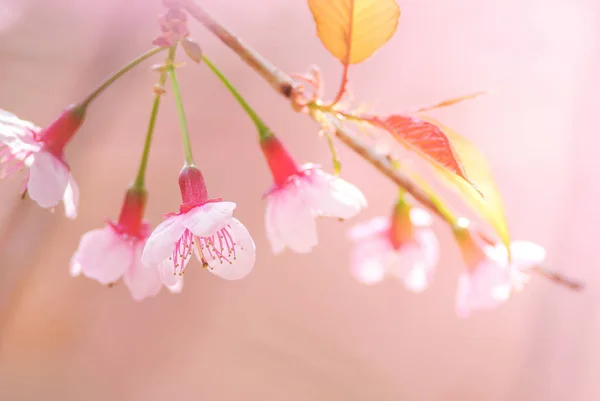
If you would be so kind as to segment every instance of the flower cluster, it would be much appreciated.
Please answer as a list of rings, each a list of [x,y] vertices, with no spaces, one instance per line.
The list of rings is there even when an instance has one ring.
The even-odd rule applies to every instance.
[[[394,276],[410,291],[422,292],[431,285],[439,260],[439,242],[432,228],[433,212],[452,227],[466,266],[458,281],[456,309],[459,316],[466,317],[474,311],[496,307],[522,288],[533,272],[544,271],[545,250],[538,245],[523,241],[510,242],[501,207],[501,202],[487,201],[460,159],[457,145],[464,145],[467,141],[439,124],[423,117],[393,115],[385,117],[357,113],[341,106],[340,100],[345,97],[348,67],[367,58],[393,34],[400,12],[394,1],[382,0],[365,14],[369,29],[384,29],[372,37],[382,43],[360,49],[354,56],[347,43],[333,43],[327,33],[342,30],[322,25],[343,23],[345,10],[326,1],[309,0],[322,42],[344,65],[342,83],[335,100],[328,104],[322,101],[322,80],[318,69],[312,67],[310,75],[297,77],[315,89],[311,95],[296,81],[265,61],[190,0],[163,0],[168,9],[159,19],[160,35],[152,42],[156,47],[137,58],[110,77],[81,102],[67,107],[45,130],[8,112],[0,110],[0,179],[25,170],[23,197],[27,195],[42,207],[53,210],[62,200],[66,216],[73,219],[77,216],[79,192],[65,156],[66,146],[82,125],[89,106],[95,98],[129,70],[157,53],[169,50],[164,62],[154,67],[159,76],[139,170],[125,196],[118,219],[83,235],[70,263],[71,276],[81,275],[110,286],[122,280],[136,301],[157,295],[163,286],[173,293],[182,291],[184,273],[194,254],[200,266],[215,276],[227,280],[243,279],[253,270],[256,260],[256,248],[250,232],[234,215],[237,203],[209,196],[203,174],[194,159],[176,72],[175,53],[180,45],[193,61],[207,65],[231,93],[256,125],[260,148],[273,177],[273,185],[263,194],[266,201],[265,223],[266,235],[275,254],[287,249],[297,253],[309,253],[318,244],[317,217],[330,217],[340,220],[352,219],[367,207],[367,200],[359,189],[339,176],[339,163],[332,140],[335,136],[382,172],[401,188],[400,195],[389,216],[380,216],[356,225],[347,232],[353,246],[350,263],[351,274],[361,283],[371,285]],[[295,111],[306,113],[321,125],[321,133],[328,138],[336,169],[332,175],[313,163],[298,164],[283,144],[189,36],[188,13],[205,25],[289,99]],[[163,221],[152,230],[144,215],[148,194],[144,181],[155,123],[168,78],[178,111],[185,161],[177,179],[182,202],[176,211],[165,214]],[[456,218],[430,189],[402,172],[391,155],[383,155],[348,128],[350,123],[373,130],[383,130],[431,163],[446,180],[462,189],[464,197],[474,200],[481,215],[488,217],[499,238],[491,240],[472,228],[464,218]],[[426,110],[453,104],[469,96],[443,102]],[[337,15],[331,22],[324,18],[330,11]],[[408,195],[425,208],[414,207]]]

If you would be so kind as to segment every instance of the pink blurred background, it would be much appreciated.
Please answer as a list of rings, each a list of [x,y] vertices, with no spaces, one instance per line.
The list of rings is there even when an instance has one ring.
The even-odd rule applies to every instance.
[[[0,401],[51,400],[121,400],[125,401],[200,400],[330,400],[590,401],[600,398],[600,313],[597,280],[596,226],[600,223],[596,120],[600,64],[600,4],[595,0],[514,0],[500,1],[401,0],[402,15],[398,32],[383,50],[351,71],[352,89],[357,99],[384,112],[400,111],[479,90],[492,90],[492,94],[433,114],[477,143],[488,156],[504,197],[513,238],[532,240],[546,246],[551,267],[587,282],[585,293],[573,293],[536,277],[526,291],[497,310],[460,321],[454,311],[456,279],[462,265],[448,229],[437,226],[444,253],[432,288],[419,296],[408,292],[393,279],[372,287],[361,286],[348,275],[349,244],[344,235],[353,222],[319,221],[321,244],[311,255],[272,255],[264,234],[262,191],[270,184],[270,176],[257,146],[253,125],[207,68],[190,64],[180,72],[196,159],[204,172],[211,193],[238,202],[237,215],[252,231],[259,253],[253,275],[239,282],[226,282],[197,268],[188,269],[184,291],[178,296],[163,291],[158,297],[135,304],[123,284],[109,289],[89,280],[69,278],[68,262],[83,232],[102,225],[105,217],[116,218],[124,191],[135,173],[152,100],[151,87],[156,78],[145,65],[121,80],[93,105],[86,124],[68,149],[68,158],[81,189],[80,216],[73,222],[18,198],[19,179],[0,183]],[[0,0],[0,107],[45,126],[69,103],[80,99],[104,77],[147,48],[157,32],[155,17],[161,11],[160,0]],[[337,88],[341,67],[320,44],[305,0],[202,0],[204,7],[287,72],[303,72],[313,63],[323,68],[330,97]],[[300,159],[330,164],[326,145],[316,134],[317,125],[296,113],[233,53],[195,23],[192,35]],[[163,103],[150,165],[148,217],[155,223],[179,204],[176,177],[182,161],[176,114],[169,96]],[[371,206],[356,221],[388,212],[395,193],[392,184],[341,145],[344,176],[362,188]]]

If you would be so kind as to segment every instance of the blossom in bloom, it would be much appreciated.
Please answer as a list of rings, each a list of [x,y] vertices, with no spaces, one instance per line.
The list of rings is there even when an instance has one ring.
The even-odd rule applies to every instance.
[[[64,157],[64,149],[83,121],[85,112],[84,107],[74,106],[69,106],[57,119],[46,128],[42,129],[30,122],[22,120],[13,114],[6,111],[0,110],[0,178],[7,177],[24,168],[28,168],[25,184],[25,189],[31,198],[44,208],[53,208],[62,200],[65,207],[65,214],[70,218],[76,218],[79,194],[77,186]]]
[[[423,209],[412,208],[403,201],[399,201],[395,207],[391,217],[376,217],[366,222],[355,226],[348,232],[349,236],[355,243],[351,257],[351,273],[360,282],[366,284],[374,284],[381,281],[386,275],[395,277],[403,281],[407,289],[416,292],[420,292],[426,289],[431,281],[437,263],[439,259],[439,242],[431,228],[432,218],[430,214]]]
[[[315,217],[326,216],[342,219],[348,219],[353,217],[366,207],[367,202],[363,194],[357,187],[338,177],[326,173],[316,166],[311,164],[298,165],[277,138],[272,136],[261,141],[261,147],[274,178],[274,184],[265,196],[268,202],[266,210],[266,224],[267,236],[274,253],[280,253],[286,248],[299,253],[309,253],[318,241]]]
[[[168,214],[163,222],[157,226],[148,239],[142,255],[142,260],[146,267],[164,263],[175,273],[182,275],[193,252],[206,269],[219,277],[229,280],[241,279],[251,272],[255,262],[255,245],[250,234],[243,224],[232,216],[237,204],[219,199],[209,199],[202,174],[194,165],[187,165],[182,170],[179,177],[179,183],[183,202],[178,212]]]
[[[546,255],[544,248],[534,243],[525,241],[514,241],[510,243],[511,259],[509,263],[507,248],[502,244],[490,244],[475,237],[465,229],[457,238],[468,269],[459,276],[456,303],[457,314],[461,317],[467,317],[475,310],[489,310],[498,306],[507,300],[515,290],[520,291],[528,280],[531,271],[542,264]]]
[[[142,221],[146,199],[145,192],[131,190],[127,192],[118,222],[108,221],[104,228],[90,231],[82,236],[77,250],[71,259],[71,275],[76,276],[80,274],[106,285],[113,284],[122,278],[136,302],[148,297],[156,296],[164,284],[173,292],[179,292],[183,283],[181,277],[173,275],[164,265],[156,264],[150,268],[142,265],[141,256],[149,234],[148,224]]]

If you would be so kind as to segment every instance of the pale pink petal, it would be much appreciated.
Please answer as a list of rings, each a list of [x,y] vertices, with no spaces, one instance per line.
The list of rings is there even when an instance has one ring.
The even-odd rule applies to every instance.
[[[315,215],[330,216],[345,219],[352,218],[367,206],[367,202],[361,191],[355,186],[340,178],[328,174],[320,170],[312,170],[301,182],[303,183],[300,189],[301,193],[307,200],[309,206]]]
[[[406,288],[414,292],[421,292],[428,288],[431,281],[432,281],[439,258],[439,242],[432,230],[423,228],[425,229],[416,229],[414,234],[415,238],[414,242],[406,244],[397,251],[398,257],[398,262],[393,271],[396,276],[404,281]]]
[[[282,252],[285,248],[285,244],[278,233],[277,229],[275,225],[275,220],[274,213],[277,208],[277,203],[283,198],[276,195],[270,197],[266,207],[265,218],[265,224],[267,232],[267,237],[270,243],[273,254],[278,254]]]
[[[79,271],[89,278],[94,279],[103,284],[107,284],[115,282],[124,274],[131,264],[133,253],[133,249],[131,243],[125,242],[109,225],[103,229],[98,229],[90,231],[83,235],[80,241],[79,246],[71,261],[71,273]]]
[[[374,236],[380,235],[389,229],[390,225],[390,217],[378,216],[364,222],[357,224],[353,227],[347,232],[348,238],[357,241]]]
[[[361,241],[353,248],[351,258],[351,274],[355,279],[361,283],[369,285],[375,284],[383,280],[387,272],[390,265],[390,259],[394,257],[394,251],[389,241],[383,237],[375,237]]]
[[[410,219],[414,227],[430,227],[433,222],[433,218],[430,213],[424,210],[419,208],[414,207],[410,209]]]
[[[183,276],[179,274],[175,274],[174,271],[173,262],[168,259],[161,263],[158,267],[160,277],[162,284],[166,286],[169,291],[173,293],[179,293],[182,291],[183,283]],[[184,263],[186,264],[190,259],[188,256]]]
[[[183,218],[183,225],[195,235],[200,237],[213,235],[219,228],[224,226],[227,221],[232,217],[236,204],[232,202],[211,202],[195,208],[186,213]]]
[[[141,261],[141,257],[144,245],[144,242],[139,241],[135,246],[133,258],[130,266],[124,275],[124,281],[130,292],[134,300],[140,301],[147,297],[152,297],[158,294],[162,286],[161,277],[157,266],[153,268],[144,266]]]
[[[508,299],[510,296],[512,286],[510,273],[506,265],[506,261],[492,258],[485,260],[471,272],[465,272],[459,277],[456,306],[459,317],[468,317],[473,310],[488,310],[496,307]]]
[[[75,253],[72,258],[70,264],[69,272],[71,277],[75,277],[79,276],[82,272],[82,267],[79,262],[79,256]]]
[[[546,260],[546,251],[542,246],[528,241],[512,241],[510,245],[512,261],[511,262],[511,266],[521,271],[527,271],[534,267],[539,266]]]
[[[154,268],[162,263],[171,256],[175,248],[175,244],[182,236],[185,230],[183,223],[183,215],[170,216],[157,226],[153,231],[147,241],[142,254],[142,263],[149,268]]]
[[[49,153],[43,151],[36,154],[30,167],[30,172],[27,186],[29,196],[43,208],[48,208],[56,206],[62,200],[69,181],[70,173],[65,165],[58,159]]]
[[[310,210],[304,202],[301,194],[288,191],[284,189],[277,192],[269,196],[269,202],[275,202],[272,206],[272,221],[271,229],[267,230],[268,237],[274,249],[273,244],[278,246],[278,241],[283,243],[291,250],[298,253],[309,253],[318,242],[317,235],[316,223]]]
[[[234,243],[234,253],[229,258],[231,263],[223,260],[212,259],[206,261],[209,265],[208,271],[222,278],[229,280],[237,280],[245,277],[250,273],[254,266],[256,258],[256,251],[254,242],[250,234],[244,225],[238,219],[231,218],[228,224]]]
[[[510,266],[514,289],[520,292],[529,281],[531,270],[536,267],[540,267],[544,263],[546,256],[546,252],[544,248],[537,244],[526,241],[513,241],[510,245],[512,259]]]
[[[67,187],[64,193],[63,200],[65,210],[65,214],[67,218],[74,219],[77,217],[77,211],[79,200],[79,190],[76,182],[71,174],[69,174],[69,179]]]
[[[167,259],[158,265],[159,274],[161,279],[162,284],[166,286],[171,286],[176,284],[179,280],[181,276],[175,273],[173,267],[173,261]]]
[[[37,151],[40,149],[40,145],[34,140],[33,133],[40,131],[40,128],[36,126],[31,122],[22,120],[13,114],[3,110],[0,110],[0,143],[7,145],[16,152],[27,151]]]
[[[168,285],[167,288],[171,293],[178,294],[182,292],[183,286],[183,278],[181,275],[176,282],[172,285]]]

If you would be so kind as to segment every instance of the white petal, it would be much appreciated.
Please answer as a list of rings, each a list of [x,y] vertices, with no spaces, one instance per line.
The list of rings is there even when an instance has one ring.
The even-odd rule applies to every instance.
[[[40,128],[36,126],[31,122],[22,120],[13,114],[3,110],[0,110],[0,143],[7,145],[15,152],[28,151],[38,151],[41,147],[35,140],[33,136],[33,132],[39,132]]]
[[[41,151],[35,155],[30,170],[29,178],[27,186],[29,196],[43,208],[48,208],[56,206],[62,200],[69,181],[70,173],[65,165],[59,160],[48,152]]]
[[[414,292],[421,292],[428,288],[431,281],[432,281],[439,258],[439,241],[431,229],[415,229],[415,242],[406,244],[397,251],[398,257],[398,263],[394,270],[395,275],[404,281],[406,288]]]
[[[80,258],[79,257],[76,252],[71,259],[69,272],[71,276],[71,277],[75,277],[79,276],[82,272],[82,267],[78,260]]]
[[[509,298],[511,291],[511,277],[508,269],[492,260],[486,259],[471,273],[464,272],[459,279],[457,294],[457,312],[460,317],[466,317],[474,310],[487,310],[492,309],[498,306]]]
[[[231,263],[218,259],[207,260],[210,272],[222,278],[229,280],[237,280],[245,277],[250,273],[254,266],[256,258],[256,251],[254,242],[250,234],[244,225],[238,219],[231,218],[229,225],[231,235],[235,243],[235,257],[231,256],[230,259]]]
[[[130,292],[134,300],[140,301],[147,297],[153,297],[160,291],[162,284],[160,274],[157,266],[150,268],[143,266],[141,259],[144,243],[140,242],[135,245],[134,255],[131,265],[124,275],[124,281]]]
[[[378,216],[364,222],[357,224],[353,227],[347,232],[348,238],[357,241],[368,238],[374,236],[379,235],[390,228],[390,217]]]
[[[282,198],[275,195],[268,198],[265,215],[265,224],[267,232],[267,237],[270,243],[273,254],[278,254],[282,252],[285,248],[285,244],[277,230],[275,223],[274,213],[277,207],[274,205]]]
[[[76,182],[71,174],[69,174],[68,184],[63,196],[63,201],[65,210],[65,214],[67,218],[74,219],[77,217],[77,210],[79,202],[79,190]]]
[[[107,284],[115,282],[124,274],[131,264],[133,253],[133,249],[130,243],[124,241],[111,227],[108,226],[103,229],[98,229],[90,231],[83,235],[80,241],[79,247],[73,256],[71,263],[71,273],[79,271],[89,278],[95,279],[103,284]]]
[[[226,224],[233,214],[236,204],[232,202],[210,202],[192,209],[183,216],[183,225],[195,235],[201,237],[211,235]]]
[[[142,263],[149,268],[154,268],[162,263],[171,256],[175,248],[175,244],[182,236],[185,230],[183,223],[183,219],[184,215],[178,215],[169,217],[157,226],[153,231],[149,237],[144,248],[142,256]]]
[[[383,280],[388,270],[390,259],[394,251],[389,241],[384,238],[373,238],[361,242],[353,248],[351,258],[351,274],[355,279],[361,283],[369,285],[375,284]]]
[[[317,215],[330,216],[345,219],[351,218],[358,214],[367,204],[365,197],[359,189],[341,178],[330,175],[320,170],[313,170],[302,180],[303,184],[301,190],[313,212]]]
[[[312,213],[303,200],[301,194],[284,189],[272,194],[269,198],[270,202],[274,201],[272,213],[273,218],[272,225],[273,230],[267,231],[267,235],[275,233],[278,235],[274,241],[281,241],[291,250],[298,253],[309,253],[318,242],[316,224]],[[273,238],[269,236],[271,242]]]
[[[183,277],[181,276],[180,275],[174,285],[168,285],[167,288],[171,293],[173,293],[177,294],[182,292],[183,286]]]
[[[417,227],[427,227],[431,226],[433,222],[433,218],[430,213],[420,208],[412,207],[410,210],[410,219],[413,225]]]
[[[528,241],[513,241],[510,245],[512,259],[511,262],[512,267],[522,271],[527,271],[534,267],[539,266],[546,260],[546,251],[542,246]]]

